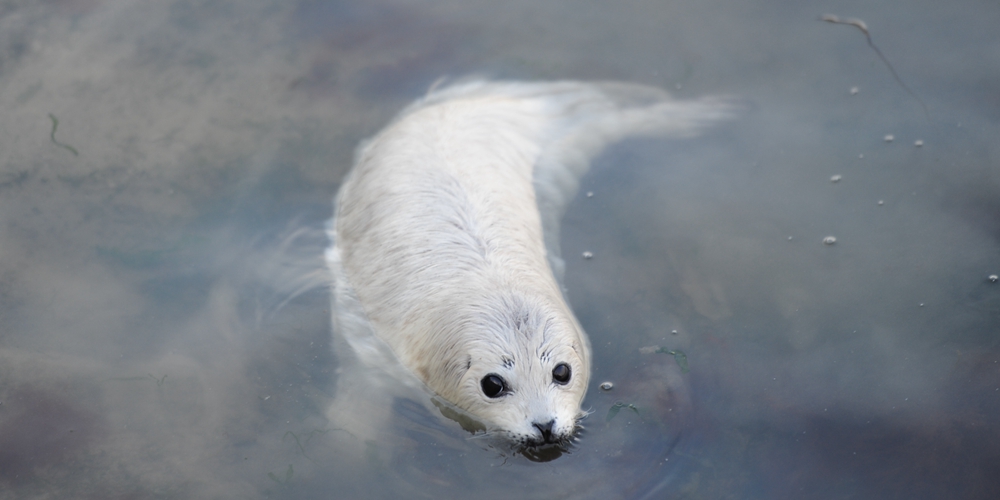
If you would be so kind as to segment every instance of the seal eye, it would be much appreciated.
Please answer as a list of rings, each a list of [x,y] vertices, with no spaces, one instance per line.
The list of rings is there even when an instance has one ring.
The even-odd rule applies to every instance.
[[[489,374],[481,380],[481,386],[484,394],[490,398],[496,398],[502,395],[505,391],[505,383],[503,379],[497,375],[493,374]]]
[[[568,383],[571,377],[571,370],[568,364],[564,363],[560,363],[554,367],[552,372],[553,380],[560,385],[564,385]]]

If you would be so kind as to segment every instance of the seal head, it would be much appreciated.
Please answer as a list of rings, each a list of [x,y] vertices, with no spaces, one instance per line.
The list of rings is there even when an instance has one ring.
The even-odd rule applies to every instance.
[[[454,367],[455,373],[445,373],[438,381],[431,370],[417,370],[428,374],[429,385],[438,387],[440,395],[474,415],[486,418],[490,428],[507,438],[511,443],[527,447],[568,444],[574,436],[581,415],[580,406],[588,384],[589,372],[588,345],[575,321],[560,304],[550,304],[546,298],[533,297],[514,290],[485,296],[467,322],[461,324],[462,331],[446,365]]]

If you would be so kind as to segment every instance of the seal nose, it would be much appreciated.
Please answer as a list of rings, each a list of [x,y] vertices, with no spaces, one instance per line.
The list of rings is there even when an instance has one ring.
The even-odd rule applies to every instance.
[[[544,442],[548,443],[552,443],[552,428],[554,424],[554,420],[550,420],[544,423],[536,423],[531,424],[540,431]]]

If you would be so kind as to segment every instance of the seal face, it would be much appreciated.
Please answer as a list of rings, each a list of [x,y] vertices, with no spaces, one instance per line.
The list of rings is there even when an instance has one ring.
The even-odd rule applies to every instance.
[[[474,415],[483,416],[512,442],[526,446],[538,446],[548,444],[567,444],[574,434],[580,415],[580,404],[587,388],[589,368],[586,341],[574,320],[566,315],[564,304],[547,304],[548,298],[530,295],[520,290],[508,290],[485,296],[481,307],[462,335],[465,345],[459,352],[465,356],[465,366],[459,366],[458,384],[438,391],[445,398]],[[439,387],[444,387],[446,380],[441,380]]]
[[[558,246],[558,219],[575,192],[590,156],[623,135],[663,128],[687,134],[696,125],[719,115],[717,104],[679,106],[660,90],[618,84],[472,82],[437,91],[405,110],[398,118],[358,150],[355,165],[338,194],[332,228],[334,244],[326,256],[335,276],[335,325],[362,325],[390,349],[393,357],[442,398],[482,421],[490,432],[527,447],[569,443],[577,428],[590,375],[590,343],[565,301],[553,270],[561,274]],[[349,340],[360,358],[373,349],[348,333]]]

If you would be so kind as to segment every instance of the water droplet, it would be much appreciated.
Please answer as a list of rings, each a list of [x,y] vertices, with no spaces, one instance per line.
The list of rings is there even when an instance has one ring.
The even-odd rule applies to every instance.
[[[850,88],[850,95],[855,95],[859,93],[859,88],[855,86]]]
[[[883,206],[884,204],[884,200],[878,200],[877,204],[880,206]]]
[[[612,382],[608,381],[601,383],[599,387],[604,391],[608,391],[612,390],[614,386]]]
[[[992,283],[996,283],[999,279],[1000,281],[1000,276],[999,276],[995,274],[992,274],[988,276],[988,280]]]
[[[894,135],[890,134],[888,134],[884,136],[884,141],[887,142],[892,142],[894,139]]]
[[[836,183],[840,181],[842,179],[842,175],[838,174],[831,176],[830,180],[832,183]]]
[[[594,195],[595,194],[591,191],[589,191],[585,193],[587,198],[592,198]]]
[[[824,245],[833,245],[837,242],[836,237],[832,236],[828,236],[822,239],[822,241]]]
[[[589,251],[585,251],[581,254],[584,259],[588,259],[588,260],[593,258],[593,253]]]

